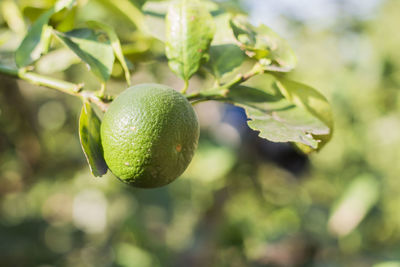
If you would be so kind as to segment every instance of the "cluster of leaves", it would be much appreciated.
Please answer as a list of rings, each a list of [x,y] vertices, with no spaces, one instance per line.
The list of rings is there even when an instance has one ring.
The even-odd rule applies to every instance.
[[[140,29],[165,43],[165,53],[170,69],[183,80],[185,85],[181,92],[192,102],[214,100],[231,103],[244,108],[249,119],[248,126],[259,132],[259,136],[275,142],[291,142],[306,153],[318,150],[331,138],[333,124],[329,104],[323,96],[311,87],[288,79],[285,74],[295,68],[297,59],[287,42],[265,25],[257,27],[251,25],[245,16],[231,14],[213,2],[206,0],[182,0],[178,1],[147,1],[142,8],[143,15],[147,24]],[[49,52],[52,38],[63,44],[71,55],[71,61],[67,65],[79,59],[87,64],[88,68],[99,80],[101,88],[97,93],[100,102],[110,101],[105,94],[105,84],[110,78],[116,57],[124,71],[127,84],[130,85],[129,62],[125,59],[118,36],[112,27],[97,21],[87,21],[87,28],[74,29],[64,32],[57,30],[50,26],[49,21],[58,12],[68,12],[75,4],[75,0],[60,0],[49,10],[39,16],[35,21],[21,43],[15,54],[15,62],[19,70],[26,70],[41,57]],[[99,131],[100,121],[89,102],[94,100],[79,92],[83,89],[77,86],[75,93],[84,100],[80,121],[80,140],[93,174],[97,176],[104,174],[107,170],[102,154]],[[190,78],[203,69],[211,73],[215,80],[215,88],[200,88],[191,94],[186,94]]]
[[[166,32],[152,31],[153,35],[165,43],[166,53],[171,70],[188,84],[189,78],[203,67],[213,75],[217,84],[216,88],[206,89],[189,99],[203,98],[211,99],[233,103],[245,109],[249,120],[249,127],[260,132],[260,136],[274,142],[293,142],[302,150],[307,153],[320,149],[331,137],[333,125],[331,113],[329,104],[323,96],[311,87],[285,78],[285,73],[289,72],[295,68],[297,60],[295,55],[288,43],[268,27],[264,25],[256,27],[250,24],[245,16],[230,14],[213,2],[209,1],[196,1],[185,0],[177,2],[173,1],[161,4],[157,2],[146,2],[144,10],[149,22],[155,24],[151,29],[163,28],[164,21]],[[241,74],[247,62],[251,65],[251,70],[245,74]]]
[[[88,28],[82,28],[76,29],[66,32],[61,32],[54,29],[49,25],[50,18],[55,14],[65,9],[71,10],[76,0],[60,0],[49,10],[41,15],[33,24],[18,48],[15,54],[15,59],[16,65],[20,68],[26,67],[34,62],[49,51],[52,36],[56,37],[77,56],[90,67],[89,68],[102,83],[106,82],[110,77],[115,57],[119,60],[126,74],[127,83],[130,84],[129,73],[128,67],[122,52],[121,44],[114,30],[109,26],[103,23],[95,21],[87,21]]]

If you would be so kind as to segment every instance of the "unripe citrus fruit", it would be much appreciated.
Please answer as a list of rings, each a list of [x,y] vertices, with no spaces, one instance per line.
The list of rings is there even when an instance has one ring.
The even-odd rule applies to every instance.
[[[101,129],[101,140],[104,152],[104,158],[110,170],[122,181],[135,186],[147,188],[163,186],[173,181],[184,172],[191,160],[198,143],[199,133],[199,125],[197,117],[191,105],[183,95],[171,88],[161,84],[142,84],[125,89],[110,105],[102,120]]]

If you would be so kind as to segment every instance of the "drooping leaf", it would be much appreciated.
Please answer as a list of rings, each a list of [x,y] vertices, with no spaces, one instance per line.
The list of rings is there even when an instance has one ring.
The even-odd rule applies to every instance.
[[[166,26],[165,21],[166,15],[168,11],[168,7],[177,0],[172,0],[170,1],[146,1],[142,7],[142,11],[144,15],[146,24],[148,25],[147,29],[149,34],[154,37],[161,41],[165,42],[166,38],[166,32],[165,34]],[[206,0],[202,0],[201,5],[206,8],[210,12],[216,12],[219,8],[217,4],[211,1]]]
[[[226,74],[228,74],[240,66],[245,60],[245,56],[242,50],[237,46],[233,44],[225,44],[223,45],[219,45],[211,46],[209,50],[209,54],[210,56],[209,60],[205,65],[206,68],[210,70],[213,75],[218,79],[222,78]]]
[[[109,40],[101,33],[97,33],[91,29],[85,28],[77,29],[64,33],[55,31],[56,36],[80,58],[89,66],[91,71],[103,82],[106,82],[110,77],[114,61],[114,54],[112,46]]]
[[[100,134],[100,126],[101,122],[100,120],[92,108],[89,102],[85,101],[81,111],[79,122],[79,135],[82,148],[88,163],[91,171],[94,176],[101,176],[106,173],[108,169],[103,157],[103,151],[101,143]]]
[[[297,63],[297,59],[290,45],[282,38],[268,27],[264,25],[256,27],[247,22],[245,18],[241,17],[236,17],[230,21],[230,24],[237,41],[249,57],[257,59],[265,68],[266,70],[287,72],[293,69]]]
[[[106,24],[96,21],[89,21],[88,24],[89,26],[99,28],[105,31],[108,36],[115,55],[120,63],[124,71],[126,80],[128,85],[132,84],[131,83],[130,74],[128,66],[124,56],[123,53],[120,41],[114,29],[110,26]]]
[[[182,0],[171,4],[168,10],[166,21],[166,55],[169,61],[169,68],[184,80],[188,81],[193,74],[198,70],[204,57],[206,57],[209,46],[213,38],[215,30],[214,22],[206,7],[203,6],[201,2],[196,1]]]
[[[318,146],[318,150],[322,148],[331,138],[333,133],[333,119],[331,107],[325,97],[320,93],[314,89],[307,85],[286,79],[279,79],[278,87],[283,95],[291,102],[298,106],[302,107],[329,127],[330,130],[328,134],[315,136],[320,141]],[[304,147],[304,146],[300,144],[296,144],[303,152],[307,153],[311,152],[308,147]]]
[[[47,25],[52,15],[61,10],[65,8],[71,8],[75,1],[76,0],[60,0],[50,9],[44,13],[35,21],[22,41],[20,45],[16,51],[15,58],[16,63],[18,67],[23,67],[28,65],[32,63],[37,60],[46,49],[48,45],[49,31],[49,26]]]
[[[288,100],[281,92],[279,88],[279,80],[273,76],[265,74],[258,78],[258,82],[254,83],[249,86],[239,86],[232,88],[228,94],[228,99],[236,105],[244,108],[249,119],[248,124],[250,128],[260,132],[260,136],[274,142],[293,142],[302,144],[312,150],[317,150],[321,141],[318,136],[325,136],[330,134],[331,130],[320,118],[308,110],[302,105]]]

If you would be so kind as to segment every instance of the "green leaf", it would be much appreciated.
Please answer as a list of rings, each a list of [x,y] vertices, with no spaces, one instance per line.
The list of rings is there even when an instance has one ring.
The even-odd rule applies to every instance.
[[[146,24],[148,25],[147,30],[150,35],[154,37],[163,42],[167,41],[166,40],[166,32],[165,34],[166,26],[165,19],[170,5],[176,1],[172,0],[170,1],[146,1],[143,6],[142,11],[144,15]],[[217,4],[211,1],[206,0],[202,0],[201,5],[206,8],[210,12],[217,12],[219,8]]]
[[[47,48],[48,44],[49,32],[49,28],[48,24],[50,17],[64,8],[71,8],[75,1],[76,0],[59,0],[54,6],[39,17],[33,24],[29,30],[27,34],[16,51],[15,60],[18,67],[24,67],[36,61]]]
[[[85,155],[91,171],[94,176],[101,176],[107,172],[107,166],[103,157],[103,150],[101,145],[100,132],[100,128],[101,122],[100,120],[92,108],[89,102],[85,101],[81,111],[79,122],[79,135],[82,148]]]
[[[228,99],[236,105],[244,108],[249,119],[248,124],[250,128],[260,132],[260,136],[274,142],[292,142],[299,143],[307,147],[311,150],[317,150],[321,141],[318,136],[330,135],[331,129],[320,119],[302,105],[290,101],[281,93],[279,80],[273,76],[266,74],[256,78],[256,82],[250,83],[251,86],[239,86],[232,88],[228,94]]]
[[[214,35],[215,27],[213,19],[205,6],[200,2],[196,1],[182,0],[171,4],[168,11],[166,19],[167,23],[166,30],[166,55],[169,61],[169,68],[184,80],[188,81],[193,74],[199,69],[201,62],[207,55],[207,51]]]
[[[43,14],[49,9],[44,7],[39,7],[27,6],[23,8],[22,13],[24,18],[29,20],[30,21],[35,21]]]
[[[76,29],[65,33],[54,31],[55,33],[65,45],[69,47],[74,53],[86,63],[87,63],[90,69],[102,82],[106,82],[110,77],[114,61],[114,53],[110,41],[101,33],[97,33],[91,29],[84,28],[80,29]]]
[[[241,17],[236,17],[230,21],[230,24],[237,41],[249,57],[256,59],[264,66],[265,70],[287,72],[293,69],[297,63],[297,59],[290,45],[282,38],[268,27],[264,25],[256,27],[247,22],[245,18]]]
[[[333,118],[332,111],[330,105],[325,97],[320,93],[311,87],[304,84],[293,81],[286,79],[280,78],[279,80],[278,87],[283,95],[292,103],[305,109],[310,113],[321,121],[328,126],[330,130],[328,134],[320,135],[316,135],[313,137],[319,140],[318,149],[319,150],[331,139],[333,132]],[[306,153],[311,152],[308,147],[305,147],[300,144],[296,144],[302,151]]]
[[[128,85],[132,84],[131,83],[130,74],[128,66],[124,56],[123,53],[120,41],[116,33],[112,27],[106,24],[100,22],[94,21],[91,21],[87,22],[89,26],[98,28],[104,30],[108,36],[115,54],[115,55],[119,61],[124,71],[126,80]]]
[[[51,19],[52,25],[55,25],[55,29],[59,31],[64,32],[69,31],[75,28],[75,24],[77,19],[78,11],[78,6],[74,6],[69,10],[64,10],[54,15]]]
[[[209,50],[210,59],[205,65],[206,68],[210,70],[213,75],[218,79],[222,78],[226,74],[228,74],[233,71],[241,65],[245,61],[245,56],[242,50],[237,46],[233,44],[226,44],[220,45],[211,46]]]

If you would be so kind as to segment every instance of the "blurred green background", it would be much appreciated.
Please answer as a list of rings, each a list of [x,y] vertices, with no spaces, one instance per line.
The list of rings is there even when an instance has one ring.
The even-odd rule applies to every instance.
[[[0,75],[0,266],[119,266],[123,267],[182,266],[358,266],[393,267],[400,266],[400,73],[400,0],[351,1],[333,0],[326,1],[220,0],[221,5],[233,12],[247,12],[254,24],[265,23],[286,38],[293,47],[299,59],[299,66],[291,76],[320,90],[330,101],[335,115],[335,131],[332,141],[320,152],[306,158],[287,144],[274,144],[258,138],[256,134],[247,128],[243,111],[230,106],[212,102],[196,105],[202,128],[199,150],[189,168],[181,178],[166,187],[151,190],[135,189],[121,183],[111,173],[99,179],[92,177],[80,147],[77,128],[81,103],[79,99]],[[124,45],[125,56],[133,63],[132,83],[157,82],[180,88],[182,84],[167,67],[162,43],[135,31],[135,20],[126,15],[130,3],[139,8],[145,0],[82,0],[72,12],[52,17],[52,24],[62,31],[85,25],[84,21],[93,19],[105,22],[115,27]],[[53,0],[0,0],[0,61],[7,62],[23,37],[28,26],[45,10],[53,4]],[[60,54],[43,57],[36,66],[39,72],[75,82],[85,81],[88,88],[98,89],[97,81],[82,64],[75,64],[76,60],[62,61],[64,50]],[[116,94],[125,88],[121,66],[116,64],[108,88]],[[201,73],[191,81],[191,89],[207,82],[208,75]]]

